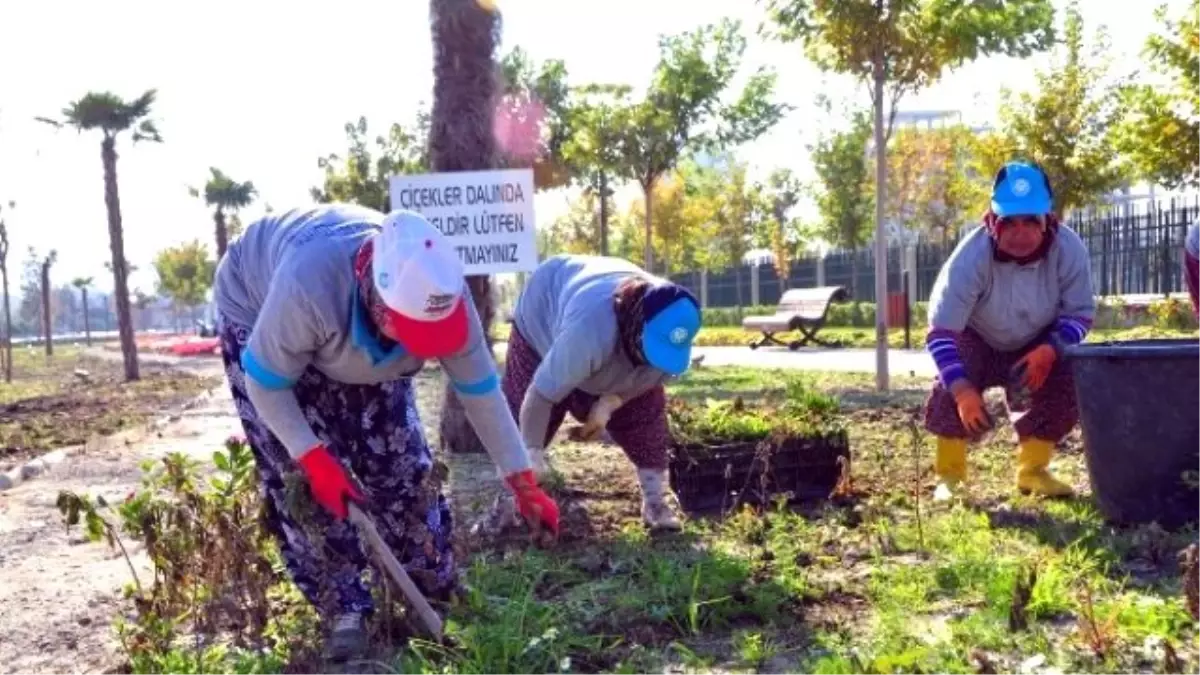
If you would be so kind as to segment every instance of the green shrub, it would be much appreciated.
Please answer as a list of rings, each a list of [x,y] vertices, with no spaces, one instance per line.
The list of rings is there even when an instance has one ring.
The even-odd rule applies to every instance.
[[[1149,305],[1148,312],[1152,318],[1156,327],[1164,329],[1179,330],[1197,329],[1197,320],[1191,304],[1176,298],[1166,298],[1161,300],[1155,300]]]

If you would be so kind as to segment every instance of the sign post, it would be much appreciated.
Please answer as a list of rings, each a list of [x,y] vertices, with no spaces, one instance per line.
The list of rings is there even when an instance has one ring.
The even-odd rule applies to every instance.
[[[390,196],[392,209],[407,209],[420,213],[444,234],[457,251],[468,276],[531,271],[538,265],[537,242],[533,207],[534,191],[533,169],[528,168],[479,171],[469,171],[414,175],[395,175],[390,178]]]

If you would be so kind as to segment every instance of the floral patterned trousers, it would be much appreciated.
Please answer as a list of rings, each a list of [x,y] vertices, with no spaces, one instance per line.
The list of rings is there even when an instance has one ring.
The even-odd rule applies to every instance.
[[[447,597],[458,581],[452,547],[452,519],[449,506],[432,473],[433,461],[420,421],[410,379],[371,385],[354,385],[337,382],[310,367],[293,388],[299,404],[317,436],[358,479],[366,499],[365,510],[372,516],[379,531],[421,590],[429,597]],[[280,441],[260,418],[247,395],[240,359],[251,329],[218,316],[218,325],[227,379],[238,414],[256,460],[268,526],[278,540],[289,575],[310,602],[321,611],[370,613],[374,610],[370,593],[362,577],[368,561],[354,526],[344,520],[338,521],[316,505],[300,514],[292,506],[285,478],[294,473],[305,486],[304,477]]]
[[[1071,364],[1061,357],[1054,364],[1043,386],[1025,401],[1007,400],[1011,420],[1019,439],[1032,437],[1056,443],[1068,434],[1079,420]],[[969,381],[982,393],[990,387],[1006,387],[1009,383],[1011,369],[1022,356],[1039,343],[1039,339],[1023,348],[1012,352],[1002,352],[991,347],[976,333],[968,328],[959,334],[956,344]],[[935,435],[954,438],[971,438],[959,418],[956,401],[950,392],[936,377],[924,407],[924,428]]]

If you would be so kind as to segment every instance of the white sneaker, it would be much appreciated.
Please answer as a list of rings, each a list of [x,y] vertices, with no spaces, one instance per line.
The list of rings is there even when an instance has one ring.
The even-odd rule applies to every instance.
[[[668,487],[668,470],[639,469],[637,473],[643,497],[642,516],[644,522],[651,530],[678,530],[682,528],[678,517],[667,503],[665,497]]]
[[[643,499],[642,512],[642,518],[645,525],[652,530],[661,530],[680,531],[682,526],[679,519],[672,508],[664,500],[647,501]]]

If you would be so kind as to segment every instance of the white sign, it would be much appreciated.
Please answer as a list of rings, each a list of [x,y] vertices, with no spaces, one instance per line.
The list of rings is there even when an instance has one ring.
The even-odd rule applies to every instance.
[[[534,270],[538,263],[533,203],[534,193],[533,170],[527,169],[451,172],[417,175],[395,175],[390,178],[390,208],[412,210],[422,214],[448,238],[457,251],[468,275],[483,275]]]

